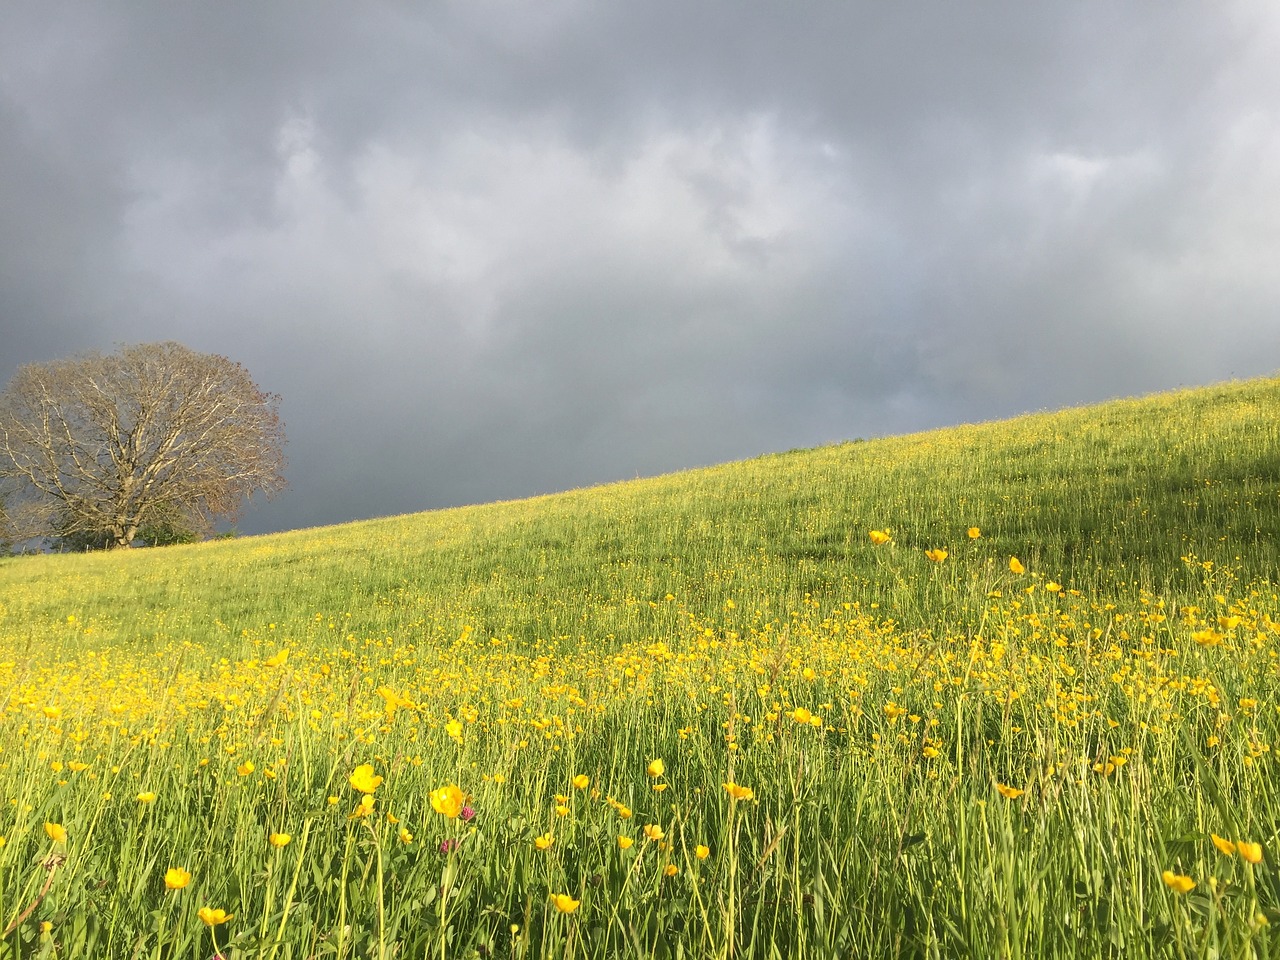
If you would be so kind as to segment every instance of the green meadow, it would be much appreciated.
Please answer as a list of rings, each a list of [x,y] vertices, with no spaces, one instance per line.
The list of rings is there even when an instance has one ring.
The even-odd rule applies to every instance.
[[[0,957],[258,958],[841,957],[1280,957],[1280,380],[1267,378],[894,438],[854,442],[551,496],[200,545],[0,560]]]

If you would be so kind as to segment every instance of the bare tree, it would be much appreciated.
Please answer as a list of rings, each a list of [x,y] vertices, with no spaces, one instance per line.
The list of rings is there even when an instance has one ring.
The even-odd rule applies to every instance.
[[[197,353],[175,342],[126,346],[111,355],[91,354],[20,368],[0,397],[0,498],[0,519],[14,541],[42,536],[99,540],[112,547],[129,548],[147,522],[181,523],[206,532],[216,518],[234,518],[246,499],[258,491],[270,497],[284,488],[283,426],[278,414],[279,396],[261,392],[243,367],[222,356]]]

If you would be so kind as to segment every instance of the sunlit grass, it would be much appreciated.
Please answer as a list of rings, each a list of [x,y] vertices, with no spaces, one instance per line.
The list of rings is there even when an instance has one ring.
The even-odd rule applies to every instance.
[[[24,558],[0,563],[0,926],[0,956],[189,957],[244,957],[663,956],[1268,956],[1280,954],[1280,802],[1277,798],[1280,485],[1280,381],[1257,381],[909,437],[847,444],[559,496],[223,543],[106,555]]]

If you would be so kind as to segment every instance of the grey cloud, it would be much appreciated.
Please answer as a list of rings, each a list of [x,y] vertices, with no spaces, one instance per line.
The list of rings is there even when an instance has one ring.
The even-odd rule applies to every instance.
[[[856,436],[870,436],[1275,370],[1280,340],[1274,261],[1280,252],[1280,111],[1275,107],[1280,20],[1268,3],[1121,7],[1113,4],[828,4],[795,10],[750,3],[527,4],[472,0],[423,4],[11,4],[0,17],[0,289],[1,380],[18,364],[124,341],[172,338],[238,359],[284,400],[292,492],[246,516],[246,529],[271,529],[535,493]]]

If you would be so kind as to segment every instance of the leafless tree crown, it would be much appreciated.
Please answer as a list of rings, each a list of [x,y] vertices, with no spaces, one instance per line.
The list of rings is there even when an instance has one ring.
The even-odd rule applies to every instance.
[[[279,397],[260,390],[242,366],[222,356],[197,353],[175,342],[127,346],[110,355],[92,353],[58,361],[21,367],[0,397],[0,517],[14,541],[36,536],[101,535],[114,546],[130,547],[143,524],[164,514],[206,531],[216,518],[234,519],[245,500],[258,491],[270,497],[284,488],[283,426],[278,413]]]

